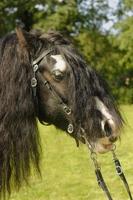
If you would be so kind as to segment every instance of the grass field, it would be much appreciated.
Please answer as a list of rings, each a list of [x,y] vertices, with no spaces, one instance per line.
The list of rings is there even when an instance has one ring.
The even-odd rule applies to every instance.
[[[43,146],[42,173],[42,179],[37,178],[34,174],[30,181],[30,186],[23,186],[20,191],[12,194],[11,200],[102,200],[106,199],[106,198],[101,190],[98,186],[95,177],[94,170],[92,162],[89,157],[88,151],[85,145],[81,145],[78,149],[75,144],[75,141],[68,136],[66,134],[56,130],[53,126],[49,127],[44,127],[41,125],[39,125]],[[122,112],[127,122],[127,125],[124,131],[121,141],[117,145],[117,154],[122,164],[132,192],[133,194],[133,128],[133,106],[122,106]],[[98,156],[102,166],[102,171],[108,186],[115,200],[127,200],[129,199],[122,184],[116,174],[112,160],[111,152],[107,154]]]

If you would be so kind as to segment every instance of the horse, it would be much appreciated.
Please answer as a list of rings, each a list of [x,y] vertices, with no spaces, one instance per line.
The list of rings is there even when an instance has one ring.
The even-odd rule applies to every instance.
[[[12,185],[19,189],[24,181],[27,182],[30,175],[32,164],[40,174],[40,167],[39,167],[41,151],[40,138],[37,124],[39,120],[43,125],[52,124],[57,128],[67,132],[70,136],[76,140],[77,146],[81,143],[87,143],[92,146],[95,152],[103,153],[109,151],[112,147],[113,143],[120,137],[123,120],[118,108],[111,94],[107,84],[95,69],[91,68],[69,39],[65,38],[61,33],[53,31],[45,33],[38,31],[27,32],[18,27],[14,33],[10,33],[0,39],[0,190],[1,196],[5,197],[6,194],[10,194]]]

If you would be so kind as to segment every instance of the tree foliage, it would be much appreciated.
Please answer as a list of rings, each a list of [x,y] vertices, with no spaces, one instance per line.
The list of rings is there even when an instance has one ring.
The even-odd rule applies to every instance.
[[[115,36],[113,40],[114,41],[114,45],[119,51],[120,52],[119,57],[118,67],[120,68],[119,77],[119,85],[118,83],[119,89],[117,93],[118,95],[123,97],[123,101],[126,102],[133,103],[133,33],[133,1],[131,0],[121,0],[119,6],[120,4],[121,16],[119,20],[115,25],[115,29],[117,30],[117,34]]]
[[[0,36],[12,31],[15,29],[17,23],[22,24],[24,28],[28,31],[33,28],[42,29],[45,31],[49,30],[58,30],[71,37],[76,46],[77,46],[91,66],[96,68],[105,78],[109,84],[119,102],[126,103],[133,103],[133,33],[133,0],[119,0],[115,10],[111,9],[108,0],[35,0],[0,0],[0,17],[1,21],[0,26]],[[114,26],[109,30],[104,29],[104,24],[109,22],[114,23]],[[110,20],[114,19],[114,21]]]

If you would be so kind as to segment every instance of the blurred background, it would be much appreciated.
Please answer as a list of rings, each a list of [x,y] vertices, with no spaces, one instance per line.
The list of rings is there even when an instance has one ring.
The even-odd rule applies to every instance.
[[[42,29],[43,31],[54,30],[60,31],[65,35],[70,38],[91,66],[97,69],[109,84],[115,98],[120,105],[121,111],[127,124],[121,142],[117,144],[118,148],[117,154],[120,158],[132,192],[133,192],[133,135],[133,104],[133,77],[133,0],[0,0],[0,37],[15,30],[16,24],[21,24],[25,30],[38,29]],[[95,200],[102,200],[106,199],[103,193],[98,187],[95,177],[93,165],[89,157],[87,148],[81,144],[80,149],[76,148],[75,141],[70,138],[66,134],[56,130],[53,126],[45,127],[39,124],[40,133],[44,152],[42,158],[42,179],[37,178],[36,175],[31,176],[29,187],[25,184],[20,191],[12,194],[11,199],[14,200]],[[114,199],[121,200],[129,200],[124,188],[116,174],[112,160],[111,154],[100,156],[100,159],[103,173]]]
[[[133,0],[9,0],[0,0],[0,35],[1,37],[7,33],[12,31],[16,28],[16,23],[20,23],[27,31],[34,28],[44,30],[42,31],[55,30],[60,31],[68,37],[69,35],[77,47],[83,54],[90,65],[98,70],[103,75],[110,86],[116,99],[122,104],[133,103],[133,29]]]

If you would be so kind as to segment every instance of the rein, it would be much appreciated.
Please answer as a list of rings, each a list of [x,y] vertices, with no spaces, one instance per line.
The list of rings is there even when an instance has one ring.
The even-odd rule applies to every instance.
[[[38,81],[37,83],[36,73],[38,73],[38,75],[42,82],[44,86],[48,87],[47,88],[52,94],[54,96],[58,99],[59,102],[67,116],[70,116],[72,113],[71,109],[63,100],[53,87],[42,75],[38,70],[39,68],[39,64],[43,58],[53,51],[51,50],[47,50],[41,54],[37,59],[33,61],[32,65],[33,69],[33,76],[31,80],[31,86],[33,91],[33,95],[36,100],[36,92]],[[107,186],[105,181],[104,180],[101,170],[101,168],[97,159],[97,155],[94,151],[93,148],[88,141],[87,141],[85,132],[83,128],[81,127],[80,127],[82,134],[81,136],[84,138],[89,150],[90,150],[90,156],[93,162],[95,169],[95,173],[97,181],[99,186],[104,192],[107,197],[108,200],[113,200],[113,199]],[[119,176],[123,183],[129,196],[130,200],[133,200],[133,198],[127,181],[124,173],[120,162],[116,155],[115,150],[115,145],[114,148],[112,150],[113,160],[118,177]],[[71,134],[74,132],[74,128],[73,125],[70,120],[67,128],[67,132]],[[71,118],[69,117],[68,117],[69,119]]]
[[[113,159],[115,166],[117,174],[120,178],[124,184],[125,187],[130,198],[130,200],[133,200],[133,199],[129,186],[124,173],[120,162],[116,155],[114,151],[114,149],[112,150],[113,158]]]
[[[97,155],[93,150],[92,146],[90,145],[86,139],[85,138],[86,142],[86,143],[91,153],[90,156],[93,162],[95,169],[95,173],[97,181],[99,186],[104,192],[107,197],[108,200],[113,200],[113,199],[109,190],[104,180],[101,170],[101,168],[97,159]],[[119,176],[124,185],[130,199],[131,200],[133,200],[133,199],[128,183],[122,168],[122,166],[118,158],[117,157],[115,151],[116,147],[114,144],[114,148],[110,151],[112,151],[113,159],[113,160],[115,167],[117,175]]]

